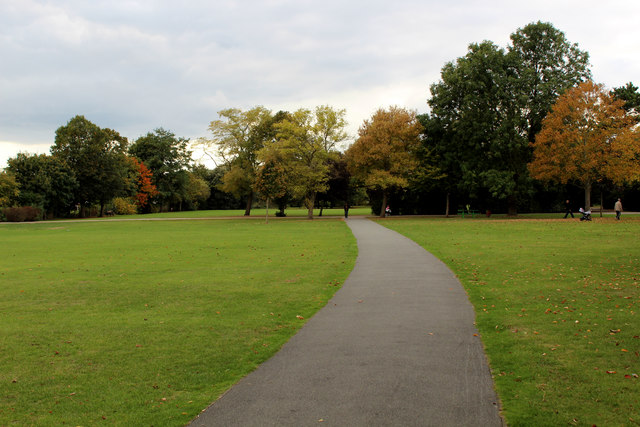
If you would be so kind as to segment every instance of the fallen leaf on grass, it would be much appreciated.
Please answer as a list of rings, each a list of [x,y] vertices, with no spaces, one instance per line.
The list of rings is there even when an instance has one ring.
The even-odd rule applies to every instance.
[[[303,316],[297,315],[296,317],[301,320],[305,319],[304,318]]]
[[[611,370],[606,371],[607,374],[615,374],[618,372]]]

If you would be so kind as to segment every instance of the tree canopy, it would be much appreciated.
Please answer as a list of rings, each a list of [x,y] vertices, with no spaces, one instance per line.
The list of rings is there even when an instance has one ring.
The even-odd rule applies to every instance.
[[[538,21],[527,25],[510,35],[511,43],[508,47],[508,54],[513,57],[517,89],[514,96],[523,98],[522,113],[528,122],[527,136],[528,142],[533,142],[535,136],[541,129],[542,121],[559,95],[569,88],[591,78],[591,73],[589,69],[589,55],[586,51],[580,50],[577,44],[569,42],[563,32],[554,27],[551,23]]]
[[[619,184],[640,179],[640,136],[633,126],[636,120],[623,109],[623,100],[614,100],[602,85],[587,81],[561,95],[544,120],[542,129],[533,144],[533,159],[529,166],[531,173],[536,179],[566,183],[571,181],[578,182],[585,189],[585,209],[589,209],[591,205],[590,197],[592,184],[607,179]]]
[[[357,140],[346,152],[346,157],[349,170],[354,177],[362,181],[367,188],[380,191],[382,195],[382,206],[379,216],[383,217],[390,191],[406,188],[409,184],[410,175],[416,172],[418,165],[417,151],[420,145],[420,136],[423,129],[416,117],[416,112],[393,106],[386,109],[379,109],[360,127]]]
[[[640,115],[640,94],[638,91],[639,88],[629,81],[625,86],[614,88],[610,93],[611,96],[624,102],[623,107],[627,112],[633,114],[637,116]]]
[[[289,178],[288,182],[289,190],[294,197],[303,199],[308,211],[308,219],[313,218],[313,210],[315,203],[316,194],[326,190],[329,177],[329,159],[337,151],[337,145],[347,139],[347,135],[344,129],[346,127],[345,110],[336,110],[328,106],[319,106],[313,111],[306,109],[300,109],[290,114],[283,120],[275,124],[277,132],[276,140],[267,146],[265,150],[277,150],[285,163]]]
[[[43,154],[35,155],[20,153],[15,158],[9,159],[8,169],[14,177],[20,188],[19,196],[15,198],[17,203],[22,206],[32,206],[41,208],[44,212],[56,216],[62,215],[69,211],[74,201],[74,196],[77,189],[78,183],[72,170],[59,158]]]
[[[246,111],[236,108],[225,109],[218,112],[220,119],[212,121],[208,127],[212,134],[212,139],[200,139],[199,144],[206,152],[214,149],[219,157],[223,159],[229,169],[223,178],[223,189],[239,197],[247,197],[245,215],[250,215],[254,192],[254,185],[260,165],[258,158],[258,153],[266,143],[274,139],[275,135],[274,123],[282,119],[284,112],[273,116],[271,111],[261,106],[257,106]]]
[[[126,160],[126,152],[128,141],[117,132],[107,128],[103,129],[89,121],[83,116],[75,116],[65,125],[56,130],[55,144],[51,147],[51,154],[55,157],[61,159],[72,171],[78,183],[74,196],[74,201],[82,205],[82,214],[87,204],[99,203],[101,207],[101,215],[105,203],[126,191],[129,164]]]
[[[10,207],[18,198],[20,193],[19,189],[19,185],[16,180],[14,175],[3,170],[0,174],[0,207]]]
[[[174,206],[179,209],[182,203],[187,197],[187,188],[189,184],[188,170],[192,160],[188,145],[189,139],[177,137],[174,133],[162,128],[159,128],[138,138],[129,149],[129,153],[143,163],[151,172],[153,176],[153,183],[156,187],[158,194],[152,200],[158,202],[163,209]]]
[[[467,55],[447,64],[442,68],[440,81],[431,86],[432,97],[428,101],[432,114],[422,119],[428,132],[424,141],[438,159],[441,167],[448,177],[444,182],[472,198],[485,194],[488,198],[507,201],[509,214],[516,214],[518,202],[532,193],[532,183],[526,167],[531,157],[530,143],[540,128],[540,124],[556,97],[565,90],[588,76],[588,54],[566,41],[564,34],[547,23],[530,24],[511,35],[512,44],[505,50],[488,41],[470,45]]]

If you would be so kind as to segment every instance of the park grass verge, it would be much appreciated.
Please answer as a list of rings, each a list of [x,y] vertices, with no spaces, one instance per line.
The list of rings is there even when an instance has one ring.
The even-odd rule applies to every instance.
[[[384,220],[380,223],[411,238],[447,264],[462,282],[476,311],[476,322],[486,350],[507,423],[514,426],[599,425],[639,425],[640,367],[640,249],[638,242],[640,218],[625,217],[620,223],[611,218],[597,219],[590,223],[582,223],[577,220],[544,220],[502,221],[411,219]]]
[[[185,425],[229,387],[276,352],[331,297],[352,270],[357,251],[354,238],[343,221],[283,221],[266,224],[257,221],[219,220],[211,221],[113,222],[86,222],[9,225],[0,228],[0,311],[4,319],[0,323],[0,425],[92,425],[96,424],[174,426]]]
[[[204,210],[154,213],[148,214],[120,215],[98,218],[90,218],[103,220],[118,219],[145,219],[168,218],[178,219],[179,218],[197,219],[216,218],[231,218],[233,217],[244,218],[244,209],[240,210]],[[336,217],[340,217],[344,216],[344,210],[341,208],[324,208],[320,217],[320,209],[314,209],[314,218]],[[286,218],[295,218],[306,217],[308,213],[307,208],[291,207],[285,210]],[[371,216],[371,207],[354,207],[349,209],[349,215],[354,216]],[[253,208],[251,212],[250,218],[260,219],[266,217],[266,208]],[[277,210],[274,208],[269,208],[269,218],[275,219]]]

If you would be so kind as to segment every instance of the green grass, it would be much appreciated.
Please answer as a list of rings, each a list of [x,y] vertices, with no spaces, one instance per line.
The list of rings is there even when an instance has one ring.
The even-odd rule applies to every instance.
[[[330,298],[351,271],[357,251],[353,237],[343,221],[276,221],[270,222],[233,220],[195,221],[88,222],[25,224],[3,224],[0,229],[0,425],[161,425],[178,426],[186,424],[230,386],[268,358]]]
[[[142,219],[165,218],[209,218],[232,217],[243,217],[245,210],[201,210],[199,211],[166,212],[151,214],[126,215],[100,218],[104,220],[117,218],[120,219]],[[341,208],[324,208],[322,217],[318,216],[320,213],[320,209],[314,209],[314,217],[317,218],[344,216],[344,210]],[[287,218],[307,217],[307,208],[302,208],[292,207],[285,210]],[[371,216],[371,207],[354,207],[349,210],[349,216],[363,215],[366,216]],[[262,208],[256,208],[251,210],[250,218],[265,218],[266,214],[266,209]],[[274,218],[277,211],[275,208],[269,208],[269,217]]]
[[[555,426],[559,425],[608,426],[640,424],[640,354],[640,244],[640,218],[626,216],[620,223],[610,217],[583,224],[577,220],[436,220],[432,219],[379,221],[384,225],[410,237],[449,265],[461,280],[476,311],[476,321],[487,352],[508,425]]]

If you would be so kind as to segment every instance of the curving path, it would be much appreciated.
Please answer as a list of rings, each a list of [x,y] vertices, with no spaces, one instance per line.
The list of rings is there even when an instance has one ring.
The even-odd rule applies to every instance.
[[[305,325],[277,354],[237,384],[192,422],[191,426],[309,426],[317,424],[339,426],[502,426],[496,394],[481,342],[474,325],[474,312],[460,283],[446,266],[414,242],[367,219],[354,218],[346,220],[358,242],[359,253],[354,270],[334,298]]]

